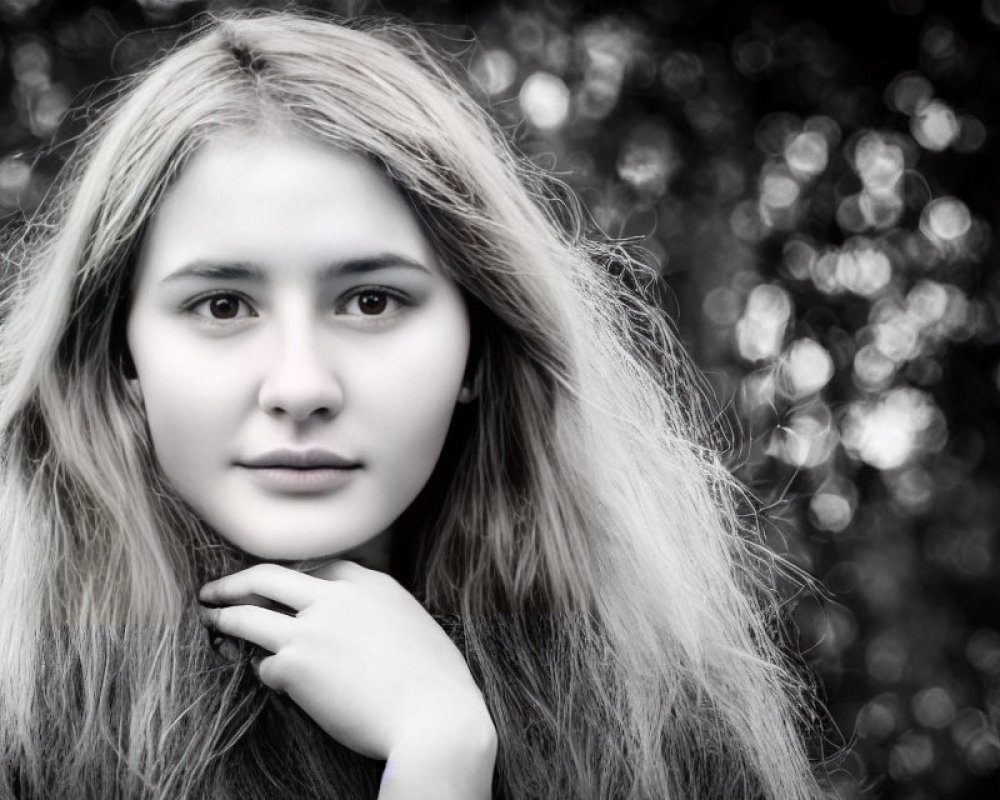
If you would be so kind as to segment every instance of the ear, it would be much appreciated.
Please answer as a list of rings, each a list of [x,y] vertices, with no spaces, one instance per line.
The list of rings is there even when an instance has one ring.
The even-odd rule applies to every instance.
[[[120,366],[122,373],[126,380],[131,381],[138,382],[137,372],[131,355],[126,344],[121,352],[120,361]]]
[[[488,313],[479,301],[467,295],[466,302],[468,307],[470,320],[470,337],[469,350],[460,392],[457,399],[458,404],[468,404],[472,402],[479,396],[483,381],[484,363],[487,359],[488,349],[487,327],[490,323]]]
[[[141,385],[137,377],[126,378],[125,384],[129,395],[133,397],[140,407],[144,404],[144,400]]]
[[[467,375],[462,384],[457,400],[459,404],[466,404],[470,403],[478,397],[480,393],[482,381],[482,362],[481,358],[472,373]]]

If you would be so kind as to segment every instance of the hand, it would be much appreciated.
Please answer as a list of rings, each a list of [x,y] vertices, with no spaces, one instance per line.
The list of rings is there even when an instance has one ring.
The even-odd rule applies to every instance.
[[[204,585],[199,595],[202,602],[221,607],[204,609],[203,622],[220,633],[250,641],[273,654],[259,661],[258,676],[264,684],[287,695],[333,738],[362,755],[384,760],[427,749],[427,742],[440,743],[436,756],[454,744],[457,756],[468,743],[487,753],[495,746],[495,732],[483,699],[459,650],[415,598],[389,576],[347,561],[337,561],[310,576],[273,564],[258,565]],[[296,613],[293,617],[260,604],[281,604]],[[492,754],[487,760],[492,775]]]

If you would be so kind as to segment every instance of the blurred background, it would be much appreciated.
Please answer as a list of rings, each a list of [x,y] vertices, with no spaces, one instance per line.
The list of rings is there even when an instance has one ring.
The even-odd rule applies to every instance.
[[[636,0],[632,3],[319,0],[298,5],[351,15],[389,13],[436,25],[434,38],[469,67],[475,91],[531,159],[554,171],[578,192],[599,228],[612,236],[633,238],[665,278],[668,309],[714,389],[720,415],[733,431],[733,465],[763,502],[765,531],[771,544],[823,584],[827,593],[793,600],[801,644],[836,724],[826,749],[848,746],[831,773],[831,798],[1000,798],[1000,546],[1000,268],[995,240],[1000,219],[1000,0],[870,0],[866,5],[786,0]],[[40,0],[0,0],[0,227],[15,223],[38,204],[97,100],[121,77],[162,51],[200,12],[269,4],[127,0],[81,4]]]

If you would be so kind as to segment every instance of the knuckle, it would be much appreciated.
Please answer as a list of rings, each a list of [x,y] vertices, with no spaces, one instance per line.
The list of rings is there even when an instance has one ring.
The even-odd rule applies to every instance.
[[[389,574],[374,570],[370,572],[370,579],[378,585],[396,589],[402,589],[402,587],[396,579]]]
[[[325,599],[335,599],[341,597],[346,593],[350,593],[351,585],[343,581],[329,581],[322,587],[318,597]]]
[[[223,606],[212,610],[214,627],[218,629],[227,629],[233,626],[235,608],[228,606]]]
[[[297,625],[287,647],[294,655],[296,648],[309,648],[330,639],[333,632],[327,618],[319,615],[310,615],[305,617],[300,617]]]
[[[296,682],[304,669],[304,663],[300,656],[301,650],[294,645],[286,645],[282,649],[260,661],[257,669],[259,680],[270,688],[282,691],[287,691],[288,687]]]
[[[317,617],[326,618],[342,605],[345,594],[344,584],[331,583],[320,588],[310,603],[295,614],[297,619],[307,622]]]
[[[240,608],[227,606],[216,609],[214,613],[214,628],[219,631],[228,634],[238,636],[244,627]]]
[[[255,574],[264,577],[275,577],[281,574],[283,568],[276,564],[270,563],[262,563],[254,566],[252,569]]]
[[[279,654],[276,654],[262,659],[257,666],[257,674],[260,681],[266,686],[274,690],[283,691],[286,687],[288,678],[286,669],[284,665],[284,661]]]
[[[269,581],[269,579],[273,578],[276,565],[270,564],[258,564],[244,571],[245,585],[247,589],[252,590]]]
[[[360,576],[367,570],[351,560],[342,559],[335,562],[331,569],[337,579],[346,580]]]

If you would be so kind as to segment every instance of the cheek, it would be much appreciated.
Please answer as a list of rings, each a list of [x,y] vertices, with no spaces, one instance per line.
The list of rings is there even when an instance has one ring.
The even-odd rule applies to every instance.
[[[129,345],[147,418],[155,438],[164,438],[156,434],[161,430],[169,430],[172,435],[185,436],[190,429],[192,436],[219,423],[217,419],[233,413],[238,393],[245,393],[248,376],[257,359],[231,348],[220,354],[177,329],[174,325],[159,323],[155,319],[130,330]]]
[[[221,410],[218,403],[199,393],[181,390],[180,385],[160,386],[155,385],[142,387],[147,422],[155,455],[162,468],[172,480],[180,476],[197,472],[199,464],[209,463],[220,429],[220,425],[224,420],[216,412]]]
[[[167,477],[176,484],[184,485],[198,474],[202,465],[216,462],[222,438],[238,415],[232,382],[225,374],[205,368],[193,354],[181,352],[183,348],[166,346],[155,353],[143,352],[134,355],[138,377],[138,385],[155,455]]]
[[[466,325],[454,324],[445,331],[435,330],[417,335],[413,331],[391,360],[378,363],[368,373],[362,406],[369,427],[376,437],[378,446],[389,450],[388,457],[393,459],[402,478],[426,480],[436,463],[451,423],[462,382],[468,351],[468,330]]]

